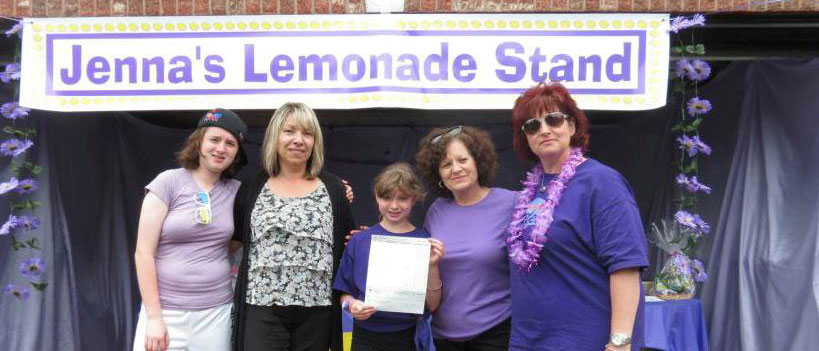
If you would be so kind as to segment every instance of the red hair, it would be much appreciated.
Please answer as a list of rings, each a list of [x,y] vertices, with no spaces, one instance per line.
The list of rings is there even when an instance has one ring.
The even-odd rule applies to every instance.
[[[513,143],[514,150],[521,159],[539,163],[539,159],[530,149],[527,138],[521,129],[523,123],[532,118],[544,115],[545,113],[558,111],[567,114],[575,126],[575,132],[570,139],[570,147],[580,147],[584,152],[588,147],[589,138],[588,129],[588,119],[584,112],[578,108],[576,103],[568,91],[562,84],[556,82],[542,83],[527,90],[516,99],[513,109],[513,126],[514,130]]]

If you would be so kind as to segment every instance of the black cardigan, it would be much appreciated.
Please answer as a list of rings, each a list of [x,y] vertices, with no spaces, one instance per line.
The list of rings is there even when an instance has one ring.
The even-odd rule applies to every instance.
[[[236,351],[243,351],[242,341],[244,338],[246,301],[247,277],[249,249],[247,245],[250,241],[251,228],[250,223],[251,212],[261,191],[263,186],[269,177],[267,173],[263,171],[248,179],[244,179],[237,195],[234,206],[234,231],[233,240],[238,240],[245,244],[239,272],[236,284],[232,314],[232,321],[231,350]],[[331,201],[333,221],[333,279],[344,250],[344,238],[355,226],[350,206],[345,195],[345,189],[339,178],[329,172],[323,171],[318,176],[327,189]],[[330,350],[335,351],[342,351],[342,336],[341,323],[340,294],[333,289],[332,300],[331,325],[332,332]]]

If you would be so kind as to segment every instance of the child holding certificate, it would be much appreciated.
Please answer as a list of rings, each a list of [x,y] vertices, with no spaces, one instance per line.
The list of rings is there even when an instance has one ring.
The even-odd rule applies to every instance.
[[[440,304],[442,284],[437,266],[444,253],[444,247],[440,241],[430,238],[430,234],[422,228],[417,228],[408,221],[413,205],[425,196],[425,191],[420,181],[407,163],[397,163],[387,167],[376,177],[373,188],[381,218],[378,224],[355,235],[347,245],[334,281],[333,288],[343,293],[341,300],[343,308],[349,310],[355,320],[353,332],[352,351],[412,351],[425,349],[425,347],[416,347],[415,339],[416,325],[421,315],[380,311],[364,302],[367,284],[368,266],[372,236],[425,238],[430,241],[430,249],[425,302],[425,309],[431,312]],[[396,271],[397,276],[403,274]]]

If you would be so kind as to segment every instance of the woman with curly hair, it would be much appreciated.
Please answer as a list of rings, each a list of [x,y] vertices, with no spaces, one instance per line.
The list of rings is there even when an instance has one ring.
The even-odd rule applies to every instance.
[[[432,237],[441,241],[448,251],[439,264],[441,285],[435,289],[442,289],[440,306],[433,316],[432,329],[435,345],[439,351],[459,350],[470,351],[507,351],[510,328],[510,280],[505,244],[506,230],[511,219],[515,193],[505,189],[489,187],[498,165],[494,146],[488,133],[476,127],[457,126],[435,129],[422,139],[416,157],[417,168],[431,191],[439,196],[427,211],[425,227]]]

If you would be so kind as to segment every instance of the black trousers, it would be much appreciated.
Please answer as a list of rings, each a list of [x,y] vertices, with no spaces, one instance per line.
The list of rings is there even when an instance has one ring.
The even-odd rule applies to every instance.
[[[511,319],[507,319],[486,331],[467,341],[457,341],[435,338],[434,342],[437,351],[507,351],[508,347],[511,328]]]
[[[415,328],[414,326],[408,329],[394,332],[381,332],[371,331],[360,327],[354,323],[351,351],[416,351],[414,340]]]
[[[271,306],[261,306],[247,305],[243,345],[245,351],[326,351],[330,348],[331,332],[331,307]]]

